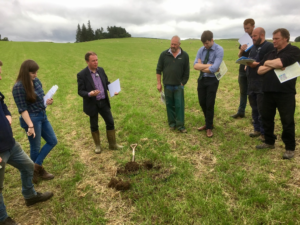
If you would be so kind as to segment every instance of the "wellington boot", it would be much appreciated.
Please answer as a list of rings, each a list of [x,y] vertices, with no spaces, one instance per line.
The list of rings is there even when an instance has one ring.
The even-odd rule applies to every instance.
[[[115,130],[107,130],[107,137],[109,144],[109,149],[112,150],[116,150],[121,149],[124,147],[122,146],[117,144],[116,141],[115,134]]]
[[[96,154],[100,154],[102,150],[101,147],[100,139],[100,135],[99,131],[94,131],[96,132],[92,132],[92,136],[96,147],[95,152]]]

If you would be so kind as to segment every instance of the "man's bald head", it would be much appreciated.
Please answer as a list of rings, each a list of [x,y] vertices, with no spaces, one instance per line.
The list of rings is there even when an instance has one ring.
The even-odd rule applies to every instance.
[[[255,28],[252,33],[252,37],[254,45],[258,45],[262,44],[265,40],[265,32],[264,28],[260,27],[256,28]]]

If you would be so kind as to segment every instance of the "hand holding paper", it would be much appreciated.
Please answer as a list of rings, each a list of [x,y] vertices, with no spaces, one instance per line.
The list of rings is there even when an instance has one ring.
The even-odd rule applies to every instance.
[[[47,107],[48,103],[47,105],[47,101],[48,99],[52,99],[51,105],[53,102],[52,96],[53,98],[53,96],[56,92],[58,88],[57,84],[56,86],[55,84],[48,92],[44,97],[44,106]]]
[[[108,85],[108,88],[110,93],[110,97],[114,97],[113,96],[118,94],[121,90],[120,83],[119,79],[117,79],[117,80]]]
[[[242,46],[246,44],[247,45],[247,49],[244,51],[247,52],[253,45],[253,41],[251,37],[248,33],[245,33],[238,41]]]

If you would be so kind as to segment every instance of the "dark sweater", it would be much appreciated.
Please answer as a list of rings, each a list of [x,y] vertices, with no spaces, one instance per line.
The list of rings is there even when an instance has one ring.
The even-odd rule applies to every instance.
[[[263,75],[264,79],[263,92],[274,92],[291,93],[295,93],[296,95],[296,89],[295,87],[297,78],[292,79],[287,81],[283,83],[280,83],[280,82],[274,71],[274,68]],[[260,63],[260,65],[264,65],[265,61],[280,58],[284,67],[290,66],[291,65],[300,60],[300,49],[297,47],[290,44],[288,44],[285,48],[278,52],[277,53],[277,49],[275,49],[267,54]]]
[[[8,120],[7,121],[6,115],[11,115],[5,103],[4,102],[4,97],[0,91],[0,152],[4,152],[9,150],[14,146],[15,142],[15,141],[13,137],[12,130]]]
[[[181,54],[179,55],[175,58],[174,57],[170,52],[167,51],[170,49],[166,49],[168,50],[163,51],[160,56],[158,62],[156,70],[156,74],[161,74],[162,71],[163,75],[163,84],[166,85],[179,85],[183,84],[184,85],[186,84],[189,78],[190,68],[189,61],[189,57],[187,53],[181,49]]]

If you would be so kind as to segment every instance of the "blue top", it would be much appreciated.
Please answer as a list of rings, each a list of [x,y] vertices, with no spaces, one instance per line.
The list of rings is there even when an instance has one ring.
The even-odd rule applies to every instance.
[[[42,88],[42,84],[38,78],[33,79],[34,90],[35,92],[37,97],[36,98],[36,102],[32,103],[27,101],[26,98],[26,93],[23,85],[21,82],[17,82],[14,86],[12,91],[15,102],[18,108],[18,110],[20,114],[25,111],[27,110],[29,114],[30,113],[35,113],[40,112],[45,110],[44,101],[43,96],[44,98],[44,92]]]
[[[214,43],[210,49],[209,55],[209,59],[207,63],[207,64],[211,64],[213,65],[209,67],[209,69],[211,73],[205,73],[204,72],[203,77],[215,77],[215,74],[213,73],[217,72],[222,62],[224,54],[224,52],[223,48],[219,45],[215,43]],[[197,62],[198,64],[198,59],[201,59],[202,64],[205,60],[206,54],[208,50],[203,46],[198,50],[195,61],[194,62],[194,66]]]
[[[6,117],[7,115],[11,115],[5,103],[4,102],[4,97],[0,91],[0,152],[4,152],[9,150],[14,146],[15,142],[15,140],[14,140],[11,127]]]

